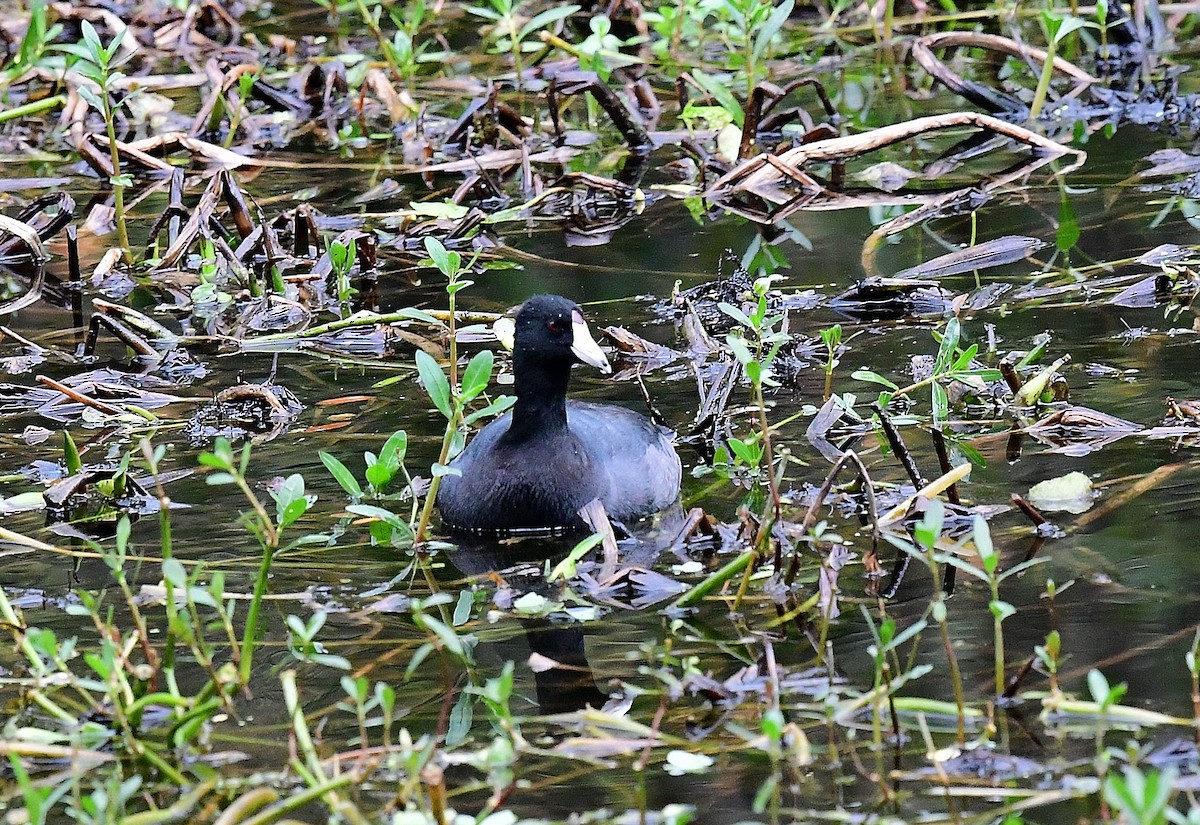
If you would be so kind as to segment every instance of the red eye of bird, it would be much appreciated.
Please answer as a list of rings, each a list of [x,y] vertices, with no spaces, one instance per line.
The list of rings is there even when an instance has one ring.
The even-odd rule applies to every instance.
[[[556,334],[562,333],[565,329],[565,326],[560,319],[554,319],[547,321],[546,326],[550,331]]]

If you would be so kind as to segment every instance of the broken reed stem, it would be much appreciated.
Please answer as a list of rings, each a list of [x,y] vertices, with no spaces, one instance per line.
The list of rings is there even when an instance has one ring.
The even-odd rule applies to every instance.
[[[451,324],[451,313],[434,310],[420,310],[413,308],[405,308],[389,313],[360,313],[350,317],[311,327],[301,331],[278,333],[256,337],[242,342],[242,351],[252,351],[262,344],[305,340],[330,334],[348,329],[398,323],[406,321],[424,321],[428,323],[429,319]],[[468,323],[492,323],[502,316],[496,313],[470,312],[456,312],[454,318],[458,321]]]
[[[927,483],[901,436],[885,410],[879,403],[875,402],[870,406],[878,415],[882,429],[889,444],[915,487],[920,488],[925,487]]]
[[[683,608],[693,606],[747,568],[757,555],[755,549],[748,549],[721,568],[708,576],[701,582],[683,594],[671,605],[675,608]]]

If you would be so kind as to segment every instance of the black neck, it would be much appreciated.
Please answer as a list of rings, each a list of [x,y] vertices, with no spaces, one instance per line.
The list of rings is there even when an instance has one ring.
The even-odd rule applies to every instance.
[[[566,398],[571,369],[571,362],[549,361],[518,352],[514,354],[514,383],[517,400],[513,410],[512,422],[506,436],[507,441],[519,441],[534,433],[546,434],[555,430],[565,430],[567,426],[566,407]]]

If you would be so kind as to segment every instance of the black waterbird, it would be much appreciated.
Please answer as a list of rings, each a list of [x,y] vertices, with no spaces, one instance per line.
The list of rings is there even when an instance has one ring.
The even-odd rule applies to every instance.
[[[516,400],[513,410],[484,427],[450,465],[461,474],[443,476],[436,501],[444,523],[450,529],[480,533],[502,533],[513,530],[583,528],[578,509],[598,498],[611,518],[620,521],[636,520],[668,507],[678,499],[682,469],[668,432],[640,414],[621,407],[566,399],[572,365],[581,362],[611,373],[607,358],[592,337],[578,305],[562,297],[545,295],[528,299],[516,315],[513,354]]]

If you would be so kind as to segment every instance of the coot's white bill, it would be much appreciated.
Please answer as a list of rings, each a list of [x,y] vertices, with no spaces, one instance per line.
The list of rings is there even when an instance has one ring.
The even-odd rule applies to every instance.
[[[584,319],[579,311],[575,310],[572,314],[572,351],[582,362],[596,367],[604,373],[611,373],[611,367],[604,352],[594,340]]]

